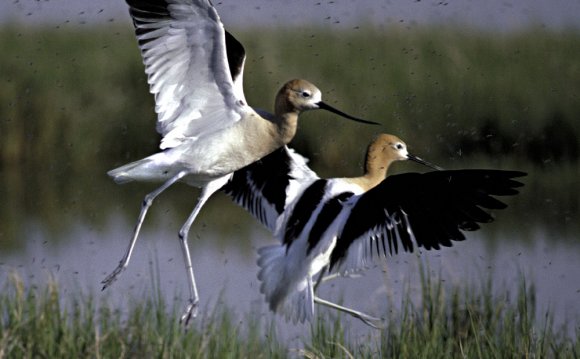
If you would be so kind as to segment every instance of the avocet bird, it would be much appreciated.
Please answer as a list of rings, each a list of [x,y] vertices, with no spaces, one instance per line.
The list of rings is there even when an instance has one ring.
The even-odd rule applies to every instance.
[[[411,253],[415,248],[436,249],[465,239],[464,231],[472,231],[480,228],[478,223],[489,223],[494,219],[485,209],[504,209],[506,205],[492,196],[515,195],[522,184],[512,179],[526,174],[522,172],[484,169],[444,170],[410,154],[405,143],[393,135],[381,134],[367,148],[363,175],[355,178],[321,179],[307,167],[304,158],[285,147],[237,172],[223,189],[275,233],[281,244],[260,248],[258,261],[262,292],[273,311],[282,313],[294,322],[312,319],[316,302],[348,313],[375,327],[380,326],[381,320],[361,312],[316,297],[314,291],[325,274],[344,275],[364,269],[372,259],[397,254],[400,249]],[[390,164],[403,160],[412,160],[437,170],[425,173],[405,173],[386,177]]]
[[[108,173],[116,182],[143,181],[163,182],[162,186],[145,196],[131,242],[118,266],[103,282],[103,289],[110,285],[127,266],[145,216],[154,199],[178,180],[202,189],[198,202],[179,232],[190,288],[189,304],[182,320],[187,324],[197,311],[198,295],[187,242],[188,232],[202,206],[212,194],[223,186],[235,171],[257,160],[289,142],[296,134],[298,114],[307,110],[324,109],[352,120],[367,123],[374,123],[352,117],[322,102],[321,93],[315,86],[304,80],[291,80],[282,87],[276,97],[274,114],[256,110],[247,105],[242,88],[242,82],[245,53],[243,46],[225,30],[215,9],[208,0],[126,0],[129,6],[151,91],[155,96],[155,110],[158,114],[157,129],[162,136],[160,147],[163,151],[113,170]]]

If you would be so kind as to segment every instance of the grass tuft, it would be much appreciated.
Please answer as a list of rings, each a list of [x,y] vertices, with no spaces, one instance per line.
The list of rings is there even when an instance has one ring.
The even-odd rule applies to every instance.
[[[393,310],[387,319],[385,329],[361,336],[353,336],[343,315],[322,310],[299,344],[286,344],[278,337],[275,322],[265,323],[257,313],[249,313],[240,318],[229,309],[217,304],[211,313],[202,313],[192,328],[186,331],[179,325],[177,312],[169,309],[161,294],[154,300],[132,301],[126,313],[121,313],[105,302],[97,303],[91,295],[63,295],[57,283],[51,280],[44,287],[26,286],[17,274],[11,274],[0,294],[0,357],[93,358],[127,357],[188,358],[282,358],[298,356],[308,358],[366,358],[383,357],[406,358],[501,358],[510,357],[533,358],[577,358],[580,351],[580,333],[570,334],[565,327],[555,328],[550,312],[540,321],[536,317],[535,288],[522,277],[516,293],[502,292],[498,295],[489,278],[477,289],[471,285],[446,288],[437,276],[430,274],[426,267],[421,267],[421,296],[417,303],[413,301],[408,289],[402,299],[400,310]]]

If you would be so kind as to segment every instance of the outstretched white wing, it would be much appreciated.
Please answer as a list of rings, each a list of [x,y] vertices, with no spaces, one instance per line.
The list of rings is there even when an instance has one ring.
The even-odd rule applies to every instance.
[[[245,112],[252,111],[246,104],[241,87],[244,57],[243,46],[237,62],[241,64],[235,77],[239,75],[236,90],[228,64],[225,30],[215,9],[208,0],[127,0],[141,51],[151,93],[155,94],[156,110],[158,115],[157,130],[163,137],[160,145],[162,149],[175,147],[185,140],[192,140],[229,126],[243,117]]]

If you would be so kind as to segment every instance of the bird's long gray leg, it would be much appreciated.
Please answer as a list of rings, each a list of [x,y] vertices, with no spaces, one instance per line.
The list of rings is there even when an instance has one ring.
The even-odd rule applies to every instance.
[[[323,283],[329,281],[339,278],[357,278],[363,276],[360,274],[354,273],[346,274],[342,274],[338,272],[326,275],[323,275],[328,272],[329,272],[329,267],[327,264],[320,272],[315,285],[314,287],[314,291],[316,291],[319,286]]]
[[[320,272],[318,276],[315,284],[313,290],[313,292],[317,292],[316,291],[319,286],[324,280],[325,276],[324,275],[327,271],[329,267],[327,264]]]
[[[314,302],[343,312],[353,316],[361,320],[366,324],[374,328],[378,329],[382,329],[384,326],[384,322],[382,319],[374,317],[362,312],[346,307],[337,304],[320,298],[316,296],[314,298]]]
[[[314,302],[318,304],[324,305],[351,315],[361,320],[366,324],[372,327],[379,329],[383,326],[383,321],[379,318],[373,317],[365,313],[348,308],[326,300],[320,298],[314,295]],[[327,265],[321,270],[315,283],[313,291],[315,292],[321,283],[340,277],[340,273],[325,275],[330,267]]]
[[[358,278],[362,277],[362,274],[356,273],[343,274],[338,272],[336,273],[330,274],[323,277],[320,281],[321,283],[325,283],[325,282],[340,278]]]
[[[190,294],[189,303],[180,321],[186,328],[189,324],[191,319],[197,315],[199,301],[199,297],[196,284],[188,242],[188,235],[190,228],[202,207],[212,194],[221,188],[231,177],[231,174],[226,176],[221,177],[206,184],[202,189],[202,191],[194,209],[184,224],[179,232],[179,237],[185,263],[189,284]]]
[[[109,286],[117,279],[120,274],[128,265],[140,231],[146,215],[153,202],[156,197],[172,185],[187,175],[189,172],[182,171],[167,181],[161,186],[152,192],[146,195],[142,203],[141,209],[134,231],[133,236],[125,253],[115,270],[110,274],[101,282],[103,285],[102,290],[106,289]]]

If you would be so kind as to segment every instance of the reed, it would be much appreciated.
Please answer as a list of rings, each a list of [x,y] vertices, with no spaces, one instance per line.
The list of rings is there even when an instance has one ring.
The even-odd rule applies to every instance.
[[[167,305],[159,291],[155,298],[134,300],[122,311],[91,295],[64,291],[53,280],[42,286],[27,286],[17,274],[13,274],[5,282],[0,297],[0,357],[92,358],[109,357],[214,358],[237,358],[241,357],[270,358],[302,357],[313,358],[365,358],[388,357],[411,358],[503,358],[507,357],[576,358],[580,352],[580,335],[553,326],[549,311],[539,320],[536,311],[534,286],[521,277],[519,289],[514,293],[494,289],[491,280],[482,280],[482,284],[477,288],[470,284],[445,288],[437,276],[421,268],[421,300],[412,300],[409,293],[403,295],[400,310],[392,310],[386,320],[386,328],[367,335],[353,335],[345,318],[333,312],[322,311],[298,344],[287,344],[277,336],[276,321],[283,319],[276,317],[264,320],[257,314],[236,315],[229,309],[219,305],[210,313],[202,313],[191,330],[185,331],[178,325],[178,313]],[[572,319],[568,325],[578,325]]]

